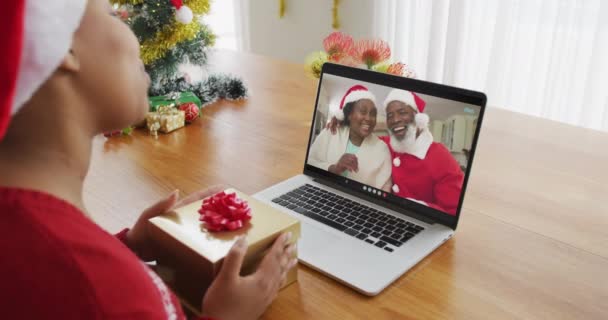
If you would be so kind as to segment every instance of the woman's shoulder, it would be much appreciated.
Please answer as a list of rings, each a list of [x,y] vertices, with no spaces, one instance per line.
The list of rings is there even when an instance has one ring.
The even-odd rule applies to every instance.
[[[348,126],[341,126],[337,131],[337,135],[347,135],[347,137],[350,133],[350,127]]]
[[[344,138],[344,137],[348,138],[349,134],[349,128],[347,127],[339,127],[341,128],[337,128],[336,133],[332,133],[329,128],[323,128],[319,133],[316,138],[316,140],[339,140]]]
[[[17,279],[27,279],[27,282],[13,283],[6,284],[17,300],[25,304],[32,299],[58,305],[64,303],[66,309],[54,310],[63,313],[57,318],[94,318],[96,314],[117,315],[134,311],[143,314],[164,314],[163,303],[157,299],[158,295],[155,283],[149,276],[145,265],[125,246],[117,239],[94,223],[75,207],[59,198],[39,191],[8,188],[0,188],[0,212],[7,223],[0,225],[0,232],[11,241],[0,244],[0,250],[8,256],[20,257],[0,261],[0,271],[5,274],[11,274]],[[49,292],[62,292],[62,296],[49,295]],[[124,286],[125,283],[136,285]],[[62,300],[69,300],[69,305]]]

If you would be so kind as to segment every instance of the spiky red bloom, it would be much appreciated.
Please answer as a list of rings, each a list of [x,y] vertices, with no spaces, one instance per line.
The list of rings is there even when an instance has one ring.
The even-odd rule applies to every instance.
[[[383,40],[377,39],[375,40],[361,40],[357,41],[351,51],[351,55],[356,59],[369,68],[390,58],[391,52],[389,45]]]
[[[405,64],[398,62],[390,65],[389,66],[387,70],[387,73],[399,76],[402,76],[405,66]]]
[[[323,45],[325,50],[329,57],[329,60],[336,62],[342,59],[347,56],[352,49],[354,41],[352,37],[344,33],[340,32],[333,32],[323,40]]]

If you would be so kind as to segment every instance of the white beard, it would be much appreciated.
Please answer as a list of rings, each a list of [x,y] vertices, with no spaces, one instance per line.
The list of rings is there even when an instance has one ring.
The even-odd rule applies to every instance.
[[[416,143],[417,128],[414,122],[406,126],[406,132],[405,136],[402,140],[398,140],[390,129],[388,130],[391,137],[390,144],[393,150],[398,153],[412,153],[413,150]]]

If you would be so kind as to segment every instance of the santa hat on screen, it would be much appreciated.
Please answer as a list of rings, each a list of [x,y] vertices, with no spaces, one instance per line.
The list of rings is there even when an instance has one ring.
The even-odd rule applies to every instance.
[[[355,102],[362,99],[368,99],[375,103],[375,97],[365,86],[361,85],[355,85],[350,88],[346,92],[341,101],[339,106],[339,110],[334,113],[334,116],[340,121],[344,120],[344,114],[343,109],[346,104],[351,102]]]
[[[79,25],[87,4],[87,0],[56,0],[46,1],[24,0],[10,0],[3,4],[0,14],[0,28],[3,32],[0,38],[4,46],[0,54],[0,140],[4,136],[10,119],[32,96],[38,89],[52,74],[56,70],[71,47],[73,35]]]
[[[414,93],[406,90],[398,89],[394,89],[389,92],[384,102],[385,111],[390,103],[394,101],[399,101],[404,103],[412,107],[416,112],[415,119],[416,127],[421,129],[425,129],[428,127],[429,119],[428,115],[424,113],[424,111],[426,104],[424,100]]]

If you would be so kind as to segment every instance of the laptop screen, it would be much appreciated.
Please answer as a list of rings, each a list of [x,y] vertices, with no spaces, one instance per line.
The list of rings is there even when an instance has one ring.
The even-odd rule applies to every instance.
[[[445,216],[447,221],[455,221],[460,210],[467,176],[469,172],[485,100],[483,94],[476,99],[463,93],[459,96],[458,89],[353,68],[331,65],[325,68],[320,80],[317,101],[306,162],[307,166],[323,172],[325,176],[380,203],[389,203],[437,217]]]

